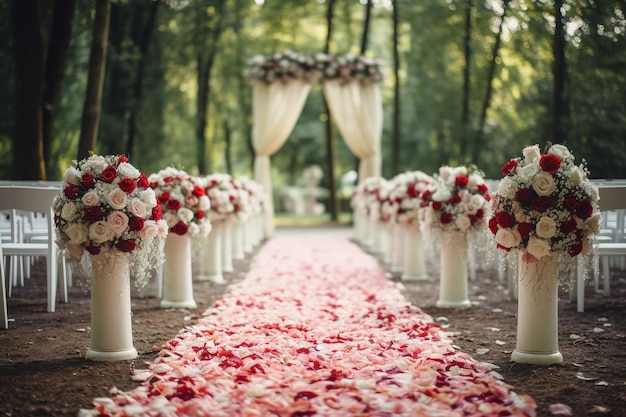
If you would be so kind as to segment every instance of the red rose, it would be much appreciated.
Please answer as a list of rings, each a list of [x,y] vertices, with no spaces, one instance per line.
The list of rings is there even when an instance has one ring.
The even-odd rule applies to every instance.
[[[187,233],[188,227],[184,222],[180,221],[169,230],[173,233],[180,235],[184,235]]]
[[[118,185],[120,189],[128,194],[129,194],[134,191],[137,185],[134,180],[133,180],[129,178],[122,178],[118,184]]]
[[[197,197],[205,196],[206,194],[205,190],[203,187],[196,185],[195,184],[192,194]]]
[[[465,175],[460,175],[455,178],[455,185],[459,187],[466,187],[469,181],[468,177]]]
[[[457,204],[461,202],[462,200],[461,198],[458,194],[453,196],[447,201],[452,204]]]
[[[413,198],[417,198],[418,196],[418,194],[414,184],[409,184],[407,187],[407,193],[408,197]]]
[[[235,200],[235,196],[233,195],[229,195],[229,200],[230,202],[234,202]],[[380,196],[379,199],[380,201]]]
[[[200,220],[204,219],[205,215],[204,211],[200,210],[195,213],[195,217],[199,220]]]
[[[522,188],[518,190],[517,190],[515,194],[515,200],[521,204],[522,205],[530,205],[535,197],[536,197],[536,193],[530,188]]]
[[[575,219],[571,218],[570,218],[561,223],[561,224],[559,228],[560,231],[565,234],[569,234],[577,229],[577,223]]]
[[[553,174],[557,172],[561,165],[561,159],[557,155],[551,154],[546,154],[541,156],[539,163],[540,167],[545,171],[550,172],[548,173]]]
[[[506,176],[514,172],[515,172],[519,165],[517,160],[513,159],[509,161],[506,164],[501,167],[501,171],[504,176]]]
[[[495,217],[491,217],[489,220],[488,225],[489,230],[495,235],[499,229],[498,224],[498,223]]]
[[[98,255],[100,252],[100,248],[92,245],[86,245],[85,249],[92,255]]]
[[[173,178],[168,176],[168,177],[163,178],[163,182],[167,184],[167,183],[171,183],[174,179]]]
[[[83,216],[84,220],[85,220],[92,223],[103,219],[104,217],[104,213],[100,206],[94,206],[92,207],[87,207],[84,212]]]
[[[443,203],[438,201],[433,201],[432,204],[432,209],[437,211],[442,209]]]
[[[569,255],[572,257],[576,256],[582,252],[583,246],[582,241],[575,241],[570,247],[568,251]]]
[[[138,179],[137,184],[140,188],[149,188],[152,186],[151,185],[146,175],[142,173],[141,173]]]
[[[103,170],[102,175],[102,180],[108,183],[111,183],[117,176],[117,172],[116,168],[110,165]]]
[[[158,221],[162,219],[162,211],[161,206],[157,204],[156,206],[152,208],[151,216],[153,221]]]
[[[235,212],[239,212],[241,210],[241,206],[238,204],[234,204],[234,210]]]
[[[166,204],[166,208],[170,210],[178,210],[181,206],[181,202],[175,199],[169,199]]]
[[[575,213],[583,220],[587,219],[592,216],[593,211],[593,207],[590,202],[591,201],[586,200],[581,202],[580,202],[577,208]]]
[[[170,194],[167,192],[161,192],[163,193],[159,194],[157,198],[158,200],[161,204],[166,204],[167,202],[170,198]]]
[[[426,190],[422,193],[421,198],[424,200],[428,200],[432,194],[430,190]]]
[[[132,216],[129,220],[129,229],[132,231],[139,231],[143,229],[144,225],[144,219],[139,217]]]
[[[82,175],[81,181],[84,186],[88,189],[90,189],[94,184],[94,178],[92,174],[88,172]]]
[[[478,191],[483,195],[488,195],[489,191],[489,189],[487,185],[485,184],[478,184],[477,187]]]
[[[135,249],[136,245],[135,241],[131,239],[125,240],[127,239],[120,239],[115,245],[119,251],[124,252],[131,252]]]
[[[484,216],[484,211],[482,209],[478,209],[480,210],[477,210],[475,217],[479,219],[482,219]]]
[[[118,162],[121,163],[128,162],[128,158],[124,155],[120,155],[118,159]]]
[[[575,213],[579,203],[578,199],[574,195],[570,195],[565,198],[565,199],[563,204],[566,209],[572,213]]]
[[[448,212],[443,212],[440,217],[440,222],[443,224],[447,224],[451,222],[453,218],[452,214]]]
[[[545,196],[542,196],[538,197],[532,201],[532,208],[537,211],[541,213],[545,212],[546,210],[552,206],[552,201],[549,197]]]
[[[520,234],[523,238],[527,238],[530,234],[535,228],[533,224],[527,222],[523,222],[518,224],[517,229]]]
[[[64,195],[69,199],[76,199],[78,196],[78,187],[72,184],[68,184],[63,190]]]
[[[501,227],[508,228],[512,227],[515,223],[515,219],[513,215],[508,212],[503,211],[495,213],[495,218],[497,222]]]

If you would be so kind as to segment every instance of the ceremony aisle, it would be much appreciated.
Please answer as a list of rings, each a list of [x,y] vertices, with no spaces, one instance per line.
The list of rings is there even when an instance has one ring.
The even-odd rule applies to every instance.
[[[110,398],[96,398],[95,409],[81,410],[81,415],[125,416],[130,415],[171,416],[351,416],[535,416],[535,401],[528,396],[516,394],[492,372],[490,367],[455,349],[441,327],[422,311],[405,301],[396,284],[387,279],[375,260],[345,238],[332,236],[278,236],[268,241],[256,257],[246,278],[234,286],[229,294],[214,304],[196,324],[183,329],[145,370],[135,370],[135,379],[142,384],[130,392],[113,391]]]

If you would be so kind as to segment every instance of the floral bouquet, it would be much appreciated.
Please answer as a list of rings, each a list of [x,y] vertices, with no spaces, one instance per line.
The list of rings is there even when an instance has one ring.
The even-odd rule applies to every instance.
[[[395,221],[404,224],[417,224],[419,219],[420,209],[422,205],[423,201],[421,197],[423,193],[433,185],[434,181],[432,177],[420,171],[414,171],[397,175],[391,181],[392,184],[389,199],[393,204]]]
[[[469,170],[465,166],[457,167],[441,166],[438,175],[434,174],[434,184],[421,194],[424,213],[424,226],[427,231],[444,231],[481,232],[485,230],[490,211],[489,200],[490,202],[489,188],[485,183],[482,175],[476,168]]]
[[[383,177],[371,177],[362,181],[355,189],[351,198],[351,206],[355,212],[358,212],[375,221],[381,219],[381,203],[388,198],[388,190],[386,186],[387,182]]]
[[[320,72],[315,70],[316,62],[312,57],[301,55],[289,50],[265,56],[261,55],[256,55],[251,58],[248,63],[248,67],[243,75],[250,81],[258,80],[269,84],[275,81],[281,81],[284,83],[294,80],[304,80],[308,82],[319,82]]]
[[[343,84],[353,81],[357,81],[367,84],[378,83],[382,81],[383,77],[380,60],[364,56],[357,56],[350,54],[333,56],[326,54],[317,54],[315,57],[316,67],[322,74],[324,80],[338,80]]]
[[[241,184],[243,191],[248,193],[248,198],[249,210],[251,215],[257,215],[263,213],[263,198],[264,200],[263,186],[257,182],[246,177],[239,177],[238,180]]]
[[[93,155],[76,163],[75,167],[68,168],[64,175],[62,190],[53,203],[59,248],[67,250],[75,265],[84,260],[83,270],[89,270],[89,259],[82,257],[86,253],[97,255],[103,253],[110,256],[123,254],[130,257],[131,272],[135,279],[135,284],[140,288],[146,284],[150,276],[149,271],[162,263],[164,238],[167,234],[167,228],[153,190],[151,188],[147,177],[130,164],[125,156],[107,156]]]
[[[554,256],[555,261],[565,261],[580,254],[588,254],[592,246],[591,241],[593,235],[598,233],[601,225],[601,215],[597,204],[599,196],[597,187],[587,179],[588,173],[585,164],[576,165],[574,157],[565,146],[556,144],[550,147],[547,153],[542,155],[537,145],[529,146],[523,149],[523,159],[518,157],[507,162],[502,168],[503,177],[493,202],[493,216],[489,222],[489,228],[494,235],[498,249],[506,252],[521,251],[526,262],[531,262],[546,256]]]
[[[219,173],[215,173],[202,178],[202,184],[211,201],[211,207],[210,214],[212,221],[227,221],[232,222],[236,221],[241,214],[244,207],[241,200],[241,188],[238,182],[235,182],[229,174]]]
[[[205,237],[211,232],[211,224],[208,215],[211,203],[198,179],[181,170],[169,167],[151,175],[148,179],[151,187],[155,191],[157,199],[170,232],[180,235],[188,235],[192,237]]]

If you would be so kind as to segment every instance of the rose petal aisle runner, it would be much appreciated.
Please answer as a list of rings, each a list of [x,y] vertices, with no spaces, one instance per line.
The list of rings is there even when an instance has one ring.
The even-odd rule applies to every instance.
[[[317,416],[534,416],[536,407],[533,398],[516,394],[483,364],[452,347],[451,341],[430,317],[404,299],[396,284],[387,279],[375,260],[345,238],[324,237],[279,236],[269,241],[258,254],[248,275],[226,297],[215,304],[198,323],[181,331],[147,370],[136,371],[135,377],[142,385],[129,392],[112,391],[112,398],[97,398],[95,410],[81,410],[81,415],[125,416],[130,415],[169,416],[279,416],[292,417]]]

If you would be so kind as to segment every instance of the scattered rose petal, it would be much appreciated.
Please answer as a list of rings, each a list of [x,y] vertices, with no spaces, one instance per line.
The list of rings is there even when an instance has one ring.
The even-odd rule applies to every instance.
[[[499,313],[503,312],[503,310],[499,308],[495,308],[491,311],[495,313]]]
[[[501,329],[494,327],[486,327],[483,329],[489,330],[493,332],[497,332],[501,331]]]
[[[495,343],[496,344],[500,346],[505,345],[507,342],[499,340],[496,340]]]
[[[593,330],[594,333],[600,333],[604,332],[604,329],[597,327],[596,326]]]
[[[606,381],[599,381],[595,383],[594,384],[594,385],[601,386],[609,386],[609,383]]]
[[[555,404],[551,404],[549,407],[549,411],[554,415],[572,416],[572,411],[571,407],[561,403],[557,403]]]
[[[481,355],[484,354],[488,353],[491,350],[487,348],[478,348],[477,350],[476,348],[476,353]]]
[[[582,338],[582,336],[575,334],[570,334],[569,338],[573,340],[577,340]]]
[[[594,405],[588,412],[588,413],[593,414],[607,414],[611,413],[612,410],[609,408],[604,406]]]
[[[596,380],[599,378],[597,377],[586,377],[582,372],[578,372],[576,375],[577,378],[582,380],[589,381]]]

